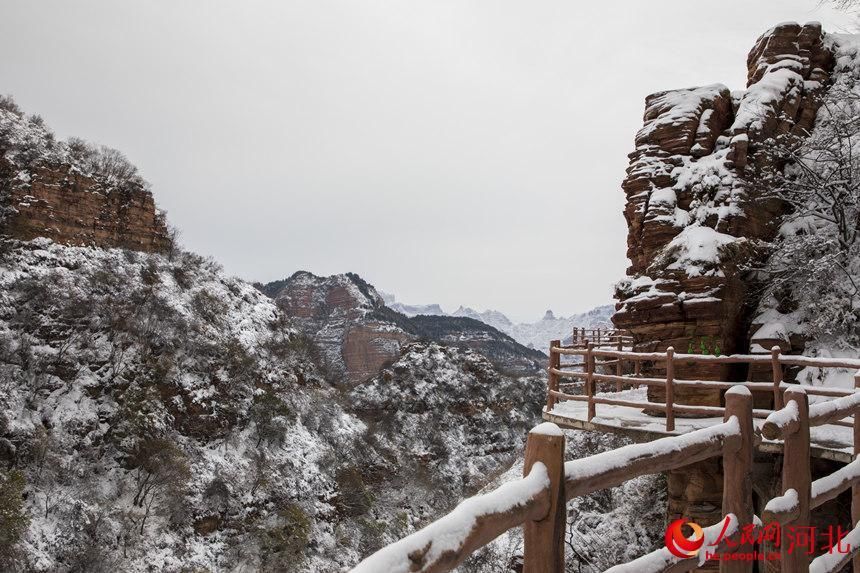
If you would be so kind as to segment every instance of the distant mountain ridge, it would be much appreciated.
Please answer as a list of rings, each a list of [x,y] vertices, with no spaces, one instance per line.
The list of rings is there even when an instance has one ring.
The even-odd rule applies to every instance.
[[[382,297],[388,307],[410,317],[425,315],[456,317],[467,317],[484,323],[506,334],[524,346],[541,350],[552,340],[570,340],[574,328],[612,328],[611,317],[615,310],[612,304],[602,305],[585,312],[567,317],[556,317],[552,310],[548,310],[540,320],[530,323],[514,323],[502,312],[495,310],[487,310],[479,312],[469,307],[460,306],[452,313],[447,313],[437,304],[412,305],[398,302],[393,294],[383,293]]]

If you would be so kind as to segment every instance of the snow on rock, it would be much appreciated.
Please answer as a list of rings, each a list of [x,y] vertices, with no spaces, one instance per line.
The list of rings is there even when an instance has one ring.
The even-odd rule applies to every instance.
[[[667,245],[665,255],[670,261],[667,266],[668,269],[683,270],[691,277],[707,274],[721,274],[721,270],[715,268],[721,259],[719,251],[727,245],[742,240],[708,227],[693,225],[687,227]]]

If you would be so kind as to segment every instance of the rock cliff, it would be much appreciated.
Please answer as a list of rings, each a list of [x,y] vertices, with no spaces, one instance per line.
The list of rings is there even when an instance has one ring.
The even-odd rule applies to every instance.
[[[443,344],[477,350],[502,370],[521,374],[535,374],[546,357],[540,352],[524,347],[505,334],[479,321],[463,317],[419,315],[409,317],[386,306],[382,297],[375,288],[353,273],[321,277],[305,272],[298,272],[287,279],[257,286],[265,293],[272,297],[299,330],[311,337],[320,348],[327,364],[334,374],[353,384],[360,383],[375,375],[399,357],[403,346],[416,340],[432,340]]]
[[[171,242],[164,215],[157,209],[146,182],[136,174],[136,170],[120,153],[112,149],[96,147],[76,139],[65,142],[57,141],[38,116],[26,116],[6,97],[0,107],[0,234],[25,241],[43,236],[68,245],[114,247],[150,252],[163,252],[170,248]]]
[[[801,138],[813,127],[820,93],[827,86],[834,67],[833,50],[817,22],[804,25],[789,23],[770,29],[757,40],[747,59],[748,89],[734,93],[721,84],[662,92],[647,96],[643,128],[638,132],[623,187],[628,199],[624,214],[628,224],[628,278],[617,285],[617,310],[612,319],[616,326],[631,330],[638,350],[662,350],[672,345],[680,352],[703,348],[724,353],[747,352],[750,315],[755,304],[744,266],[761,258],[766,242],[773,239],[786,205],[763,192],[756,182],[763,171],[779,169],[762,149],[774,137],[789,133]],[[746,372],[678,364],[678,377],[705,379],[745,379]],[[711,404],[719,401],[719,394],[711,391],[685,391],[677,396],[684,403]]]
[[[829,135],[822,132],[822,116],[834,122],[833,111],[821,107],[840,83],[855,97],[858,72],[856,38],[826,36],[817,23],[802,25],[786,23],[769,30],[757,40],[747,59],[748,84],[746,90],[732,92],[722,84],[663,92],[647,96],[643,128],[638,132],[623,188],[628,198],[624,214],[628,224],[628,277],[617,285],[616,326],[632,331],[637,350],[650,351],[674,347],[679,352],[723,354],[765,352],[778,343],[785,352],[803,353],[808,332],[803,306],[813,306],[809,296],[773,296],[775,275],[762,272],[780,251],[790,247],[785,238],[797,232],[827,235],[827,228],[797,222],[798,210],[785,193],[785,187],[768,185],[772,179],[785,181],[785,172],[797,166],[772,151],[784,140],[798,146]],[[715,522],[720,515],[721,464],[711,460],[668,473],[669,517],[682,515],[704,524]],[[770,380],[770,369],[760,371],[677,363],[676,376],[687,379]],[[781,478],[773,458],[759,454],[754,469],[755,498],[768,499]],[[678,389],[676,400],[691,404],[721,405],[720,391]],[[829,523],[845,521],[846,515],[835,504],[817,509],[813,519]],[[824,252],[805,252],[801,265],[816,265]],[[813,475],[826,473],[819,459]],[[650,398],[662,401],[660,393],[649,389]],[[769,397],[762,395],[755,398],[768,407]],[[789,382],[798,372],[783,373]]]

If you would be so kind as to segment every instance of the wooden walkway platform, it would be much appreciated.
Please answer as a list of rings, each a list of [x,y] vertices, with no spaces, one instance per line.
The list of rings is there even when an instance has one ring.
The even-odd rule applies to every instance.
[[[669,436],[683,434],[723,423],[723,417],[693,418],[675,418],[675,429],[671,432],[666,430],[664,417],[650,415],[639,408],[611,405],[599,405],[593,418],[588,421],[588,406],[586,402],[567,401],[556,404],[551,411],[544,410],[542,418],[563,428],[606,432],[622,435],[638,443],[648,442]],[[847,464],[853,460],[853,429],[844,426],[826,425],[811,428],[810,455]],[[599,393],[594,396],[623,400],[647,401],[646,388],[636,388],[619,392]],[[762,438],[755,448],[763,452],[779,454],[783,450],[782,441],[773,441]],[[765,420],[754,418],[754,424],[758,435]]]

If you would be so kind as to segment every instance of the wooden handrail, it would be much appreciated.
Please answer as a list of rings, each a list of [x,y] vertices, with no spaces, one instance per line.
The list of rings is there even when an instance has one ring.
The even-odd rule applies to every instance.
[[[559,400],[587,401],[587,422],[596,416],[596,404],[641,408],[647,411],[658,412],[654,402],[647,403],[599,397],[597,383],[614,383],[616,391],[621,392],[625,387],[652,386],[665,388],[665,399],[661,406],[665,419],[666,432],[674,432],[676,414],[719,416],[725,411],[718,406],[696,406],[675,404],[674,394],[677,387],[716,390],[729,390],[734,383],[719,381],[675,379],[675,365],[679,362],[720,364],[729,363],[770,364],[773,373],[771,382],[743,382],[749,391],[771,393],[774,397],[774,410],[756,412],[754,417],[767,417],[767,413],[781,410],[783,392],[800,386],[782,381],[782,366],[788,364],[814,365],[821,368],[836,367],[860,368],[860,360],[799,357],[782,355],[778,347],[774,347],[769,356],[755,355],[714,356],[690,354],[676,354],[671,346],[663,353],[645,353],[595,347],[590,340],[580,347],[562,347],[554,341],[550,346],[549,378],[547,411],[551,411]],[[849,390],[806,386],[805,390],[810,394],[838,398],[824,405],[816,404],[811,413],[812,426],[827,424],[852,427],[853,423],[843,419],[860,409],[860,395]],[[559,389],[561,378],[584,380],[586,398],[573,398]],[[663,362],[666,367],[665,378],[640,377],[642,361]],[[563,355],[583,356],[582,370],[563,369],[559,358]],[[778,439],[784,430],[775,425],[776,419],[766,424],[763,433],[768,439]],[[625,361],[633,361],[635,375],[623,375]],[[596,372],[596,366],[614,366],[615,374]],[[568,369],[579,365],[565,364]],[[858,499],[858,513],[860,513],[860,499]],[[598,361],[601,356],[609,360]]]
[[[626,481],[642,475],[662,472],[681,467],[719,455],[726,439],[740,436],[740,429],[737,420],[733,419],[726,422],[678,436],[672,436],[641,444],[633,444],[586,458],[565,462],[566,495],[568,500],[600,490],[619,485]]]
[[[513,526],[524,526],[524,573],[562,573],[564,566],[563,534],[566,524],[565,501],[618,485],[639,476],[673,470],[714,457],[722,457],[724,522],[704,530],[708,541],[723,533],[723,542],[709,553],[740,551],[738,533],[755,527],[750,476],[755,438],[752,417],[767,415],[766,426],[784,440],[783,471],[783,494],[767,503],[763,515],[765,523],[777,522],[788,527],[781,528],[784,537],[791,527],[809,527],[810,511],[851,488],[853,496],[852,520],[857,525],[860,512],[860,458],[830,475],[811,482],[809,426],[832,423],[860,409],[860,391],[810,407],[805,389],[794,384],[785,389],[786,406],[775,412],[754,410],[751,388],[739,383],[726,391],[726,408],[707,407],[708,413],[722,410],[723,422],[709,427],[640,444],[635,444],[581,459],[563,462],[564,435],[556,425],[546,422],[529,432],[524,469],[526,477],[461,503],[452,513],[364,560],[352,572],[439,573],[452,570],[470,554]],[[848,554],[828,553],[811,562],[805,552],[789,552],[790,542],[785,536],[781,544],[783,570],[829,573],[860,557],[860,524],[845,539],[853,548]],[[703,564],[698,559],[673,557],[665,548],[609,570],[615,573],[661,573],[669,571],[689,571]],[[595,395],[593,386],[599,378],[594,369],[595,348],[591,342],[585,345],[587,396],[574,396],[550,389],[549,398],[586,400],[591,408],[597,403],[626,403]],[[748,573],[751,563],[728,559],[720,561],[722,573]],[[671,411],[663,404],[648,403],[651,407],[668,412],[697,410],[705,407],[680,405],[670,402]],[[854,416],[855,454],[860,453],[860,416]],[[762,390],[778,388],[782,394],[784,382],[763,384]],[[860,371],[854,385],[860,390]],[[673,381],[671,369],[666,378]],[[667,363],[672,364],[671,351]]]
[[[521,525],[524,529],[524,573],[562,573],[564,569],[563,533],[566,527],[566,502],[572,498],[618,485],[637,476],[665,471],[721,455],[735,472],[744,471],[748,451],[753,447],[750,427],[752,403],[751,393],[739,387],[733,391],[728,414],[723,423],[683,435],[663,438],[647,444],[637,444],[581,459],[563,462],[565,436],[555,424],[543,423],[529,433],[526,449],[524,469],[526,477],[465,501],[452,512],[415,533],[378,551],[357,565],[351,573],[441,573],[453,569],[475,551],[508,529]],[[748,490],[743,486],[736,492],[728,494],[731,504],[743,504]],[[724,490],[735,489],[743,480],[724,481]],[[743,517],[727,516],[735,529],[743,524]],[[678,563],[670,563],[665,570],[690,570],[673,568]]]
[[[737,364],[741,363],[765,365],[772,365],[774,359],[769,355],[752,354],[748,355],[739,354],[718,356],[698,354],[675,354],[674,359],[679,362],[685,362],[719,364]],[[854,369],[860,369],[860,359],[840,359],[787,355],[781,354],[778,358],[780,365]],[[613,349],[594,349],[594,355],[600,357],[662,362],[667,360],[666,354],[658,352],[648,352],[620,351]],[[557,346],[552,348],[550,352],[566,355],[583,355],[583,349]]]
[[[536,462],[527,477],[503,485],[492,492],[465,500],[450,513],[420,530],[391,545],[385,547],[365,559],[352,569],[352,573],[438,573],[452,570],[473,553],[506,531],[530,520],[539,520],[546,516],[550,508],[549,479],[546,466]]]
[[[811,496],[810,429],[808,395],[800,388],[786,391],[785,396],[787,406],[793,403],[798,422],[797,429],[784,437],[783,461],[782,470],[783,493],[793,490],[797,494],[798,506],[796,516],[781,529],[781,557],[783,569],[792,572],[808,571],[810,559],[805,551],[792,551],[791,540],[792,529],[801,529],[810,526]]]
[[[812,482],[810,497],[810,508],[814,509],[835,498],[842,493],[860,484],[860,460],[855,460],[836,471]],[[782,495],[771,499],[764,508],[762,515],[762,521],[765,525],[775,522],[781,524],[785,524],[797,519],[799,511],[799,502],[797,490],[789,489]]]
[[[822,573],[836,572],[852,561],[855,569],[860,565],[860,503],[860,457],[860,416],[854,416],[854,460],[833,473],[811,482],[809,451],[810,445],[809,426],[831,423],[852,411],[857,411],[860,392],[832,401],[809,406],[807,395],[803,388],[793,388],[785,392],[786,406],[769,416],[765,426],[769,435],[784,438],[783,475],[783,494],[766,503],[762,518],[765,524],[776,522],[788,527],[782,527],[781,556],[783,570]],[[805,551],[793,552],[787,548],[787,529],[808,527],[810,523],[810,511],[836,498],[848,489],[852,489],[852,520],[853,528],[841,542],[840,548],[821,555],[810,563]],[[860,389],[860,371],[855,377],[855,391]]]
[[[848,395],[830,401],[819,403],[809,407],[809,426],[817,426],[835,423],[850,415],[855,414],[860,410],[860,392],[854,392]],[[783,438],[797,431],[800,426],[800,413],[795,406],[788,405],[781,410],[775,412],[768,417],[762,428],[762,434],[767,438],[773,440]],[[796,386],[789,389],[785,392],[801,392],[808,394],[805,387]]]
[[[693,387],[704,389],[713,389],[726,390],[740,383],[753,392],[770,392],[774,389],[772,383],[758,382],[728,382],[700,380],[674,379],[675,386]],[[664,378],[656,378],[612,375],[594,373],[594,379],[599,382],[620,382],[628,386],[647,385],[662,386],[666,383]],[[809,395],[836,397],[848,396],[853,394],[854,390],[813,386],[802,386]],[[553,368],[549,372],[558,376],[566,378],[575,378],[580,379],[586,377],[584,372]],[[777,389],[781,392],[799,385],[782,382]],[[583,366],[578,363],[564,366]]]

